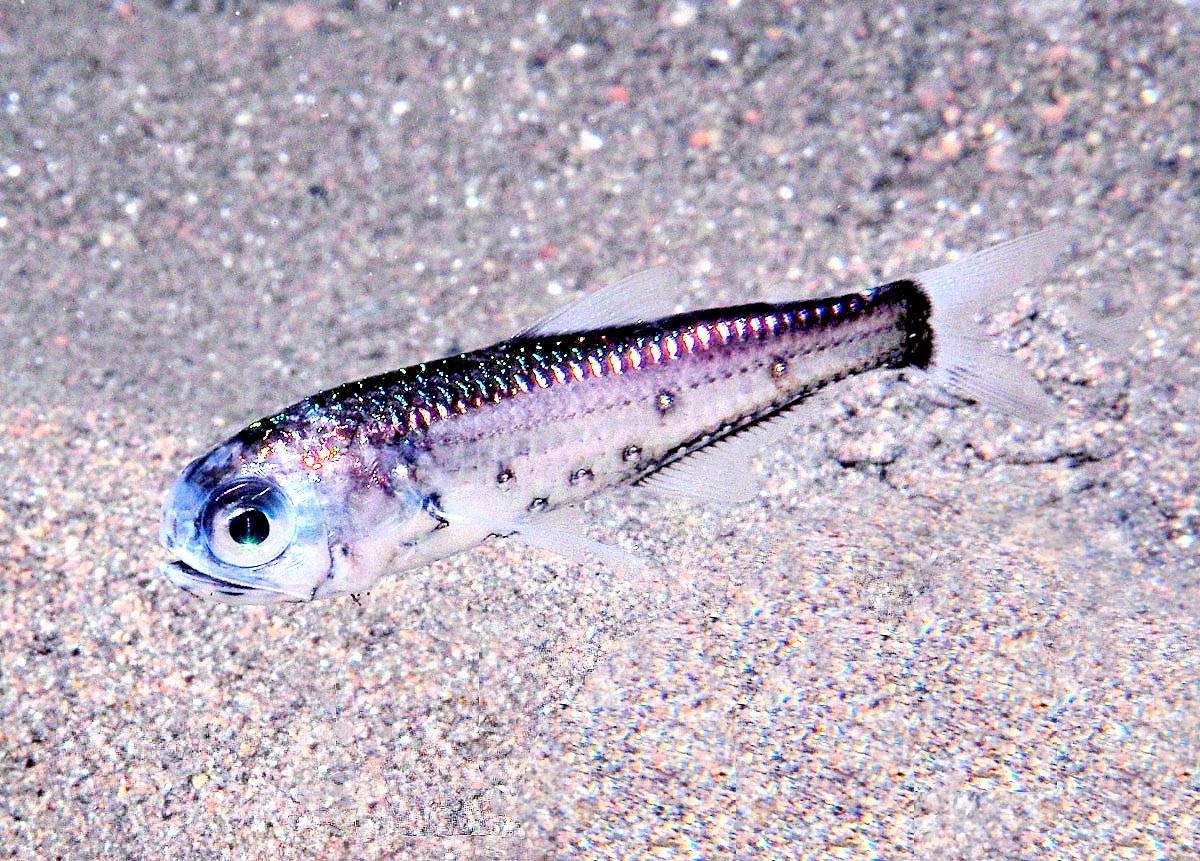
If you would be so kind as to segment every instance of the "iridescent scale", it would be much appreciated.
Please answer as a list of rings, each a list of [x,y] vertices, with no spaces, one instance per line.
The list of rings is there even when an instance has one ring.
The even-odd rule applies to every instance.
[[[532,470],[516,462],[533,457],[567,457],[557,474],[574,489],[581,486],[580,475],[596,476],[600,486],[643,477],[669,462],[777,412],[839,378],[878,367],[926,364],[932,351],[927,299],[915,284],[903,280],[862,293],[788,304],[754,304],[679,315],[647,323],[565,335],[514,339],[489,347],[350,383],[313,396],[247,430],[266,447],[276,440],[306,447],[300,461],[314,471],[325,468],[350,444],[424,452],[455,474],[477,468],[493,476],[526,477]],[[553,481],[543,479],[534,500],[556,492]],[[600,426],[611,451],[599,452],[594,426]],[[641,454],[633,461],[621,455],[632,448]],[[573,451],[571,434],[577,431],[579,443]],[[543,427],[549,437],[544,441],[536,436]]]

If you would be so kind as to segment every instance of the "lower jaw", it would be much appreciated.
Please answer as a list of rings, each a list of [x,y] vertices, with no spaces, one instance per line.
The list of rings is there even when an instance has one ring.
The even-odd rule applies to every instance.
[[[288,598],[277,592],[235,583],[208,575],[182,562],[174,561],[160,566],[160,572],[175,585],[187,592],[223,603],[240,605],[277,603]]]

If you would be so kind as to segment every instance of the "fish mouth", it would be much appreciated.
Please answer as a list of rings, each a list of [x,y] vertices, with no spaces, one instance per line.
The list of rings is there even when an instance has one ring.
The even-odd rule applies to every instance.
[[[189,593],[224,603],[238,605],[267,604],[296,599],[264,585],[260,586],[232,582],[203,572],[181,561],[172,561],[160,566],[160,572],[175,585]]]

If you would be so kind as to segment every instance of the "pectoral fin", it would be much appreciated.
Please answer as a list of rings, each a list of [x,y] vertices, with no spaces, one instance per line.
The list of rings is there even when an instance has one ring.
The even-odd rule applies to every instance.
[[[615,568],[634,570],[644,568],[647,562],[635,554],[617,546],[589,538],[582,518],[576,510],[568,508],[542,513],[533,513],[526,517],[510,520],[490,517],[485,514],[468,510],[439,508],[436,513],[451,526],[466,526],[554,553],[577,562],[588,564],[598,560]]]

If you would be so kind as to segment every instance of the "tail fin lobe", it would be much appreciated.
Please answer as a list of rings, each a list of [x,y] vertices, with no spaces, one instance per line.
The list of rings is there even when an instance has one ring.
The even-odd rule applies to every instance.
[[[913,279],[925,289],[931,304],[930,324],[933,330],[934,354],[930,370],[936,382],[955,395],[985,404],[1003,413],[1025,420],[1044,422],[1055,414],[1055,404],[1011,355],[991,343],[980,331],[974,319],[977,313],[999,299],[1012,294],[1017,288],[1046,276],[1069,242],[1066,229],[1050,228],[1002,244],[923,273]]]

